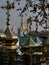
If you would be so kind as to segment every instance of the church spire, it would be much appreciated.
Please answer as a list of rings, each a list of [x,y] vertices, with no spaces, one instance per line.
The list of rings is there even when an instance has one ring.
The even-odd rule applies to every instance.
[[[6,21],[7,26],[10,25],[10,21],[9,23],[10,18],[9,20],[10,15],[9,11],[10,9],[14,9],[15,8],[14,3],[13,1],[13,3],[9,3],[9,0],[7,0],[7,5],[3,6],[0,7],[0,8],[8,10],[7,11],[6,13],[7,17],[7,23]]]
[[[9,25],[10,25],[10,22],[9,21],[10,19],[9,18],[10,17],[10,12],[9,11],[10,9],[14,9],[15,7],[14,7],[14,2],[12,3],[9,2],[9,0],[7,0],[7,5],[4,6],[2,6],[0,8],[5,9],[7,10],[6,15],[7,15],[7,22],[6,22],[7,27],[6,30],[4,32],[5,33],[5,36],[4,36],[5,37],[4,40],[3,46],[5,49],[12,49],[12,50],[15,50],[16,49],[16,44],[18,42],[18,38],[17,35],[15,34],[15,32],[13,32],[13,30],[12,31]],[[5,36],[6,36],[6,37]]]

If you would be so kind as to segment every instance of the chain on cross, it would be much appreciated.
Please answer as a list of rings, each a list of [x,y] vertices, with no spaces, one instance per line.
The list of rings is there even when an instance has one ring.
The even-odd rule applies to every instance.
[[[9,23],[10,18],[9,20],[10,15],[9,11],[10,9],[14,9],[15,8],[14,3],[13,1],[13,3],[9,3],[9,0],[7,0],[7,5],[5,6],[1,6],[0,8],[5,9],[7,9],[7,14],[6,12],[7,17],[7,21],[6,24],[9,25],[10,25],[10,21]]]

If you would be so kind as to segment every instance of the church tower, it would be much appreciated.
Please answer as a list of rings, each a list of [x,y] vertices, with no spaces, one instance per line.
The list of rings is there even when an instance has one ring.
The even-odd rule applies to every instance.
[[[12,9],[14,9],[15,8],[14,3],[13,1],[13,3],[9,3],[9,0],[7,0],[7,5],[5,6],[1,6],[0,8],[5,9],[7,10],[6,15],[7,13],[7,22],[6,23],[7,27],[4,33],[6,37],[4,38],[2,39],[4,39],[3,48],[8,50],[9,48],[11,50],[16,49],[16,45],[18,41],[18,38],[13,30],[11,29],[9,20],[11,19],[9,19],[10,15],[9,10]]]

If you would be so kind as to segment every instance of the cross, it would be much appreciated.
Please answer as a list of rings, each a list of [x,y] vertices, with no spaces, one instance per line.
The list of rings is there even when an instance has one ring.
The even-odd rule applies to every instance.
[[[10,15],[9,11],[10,9],[14,9],[15,8],[14,3],[13,1],[13,3],[9,3],[9,0],[7,0],[7,5],[5,6],[1,6],[0,8],[5,9],[7,9],[7,14],[6,12],[7,17],[7,21],[6,24],[9,25],[10,25],[10,21],[9,23],[10,18],[9,20]]]

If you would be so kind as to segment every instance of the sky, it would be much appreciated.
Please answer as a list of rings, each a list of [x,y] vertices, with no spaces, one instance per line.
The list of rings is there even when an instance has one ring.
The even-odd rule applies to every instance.
[[[11,9],[10,12],[10,16],[11,14],[10,19],[11,26],[14,26],[16,30],[18,30],[16,29],[20,26],[21,18],[22,17],[18,17],[19,14],[20,13],[15,10],[20,7],[20,5],[19,7],[17,2],[15,2],[15,9]],[[6,28],[6,17],[7,19],[6,14],[6,9],[1,9],[0,7],[0,29],[1,27],[4,31]],[[1,5],[6,6],[6,1],[8,0],[0,0],[0,6],[3,6]],[[24,5],[25,1],[26,0],[24,0],[20,3],[22,3],[21,6],[23,5]],[[11,3],[15,0],[10,0],[10,4]],[[23,2],[24,2],[24,3],[23,4]]]
[[[21,3],[19,7],[17,2],[15,2],[15,9],[11,9],[10,12],[10,16],[11,14],[10,19],[11,26],[13,26],[16,30],[17,32],[17,30],[20,25],[21,21],[21,17],[18,16],[20,12],[21,11],[17,11],[15,10],[21,7],[23,8],[26,2],[24,1],[26,0],[21,0]],[[6,17],[7,19],[6,14],[6,9],[1,9],[0,7],[0,29],[1,27],[4,31],[6,28]],[[24,21],[31,15],[33,14],[27,11],[24,13],[27,13],[27,16],[24,15],[23,19],[24,17]],[[6,1],[8,0],[0,0],[0,6],[3,6],[1,5],[6,6]],[[35,23],[33,22],[32,28],[35,30]],[[14,0],[9,0],[11,4]],[[39,30],[43,29],[41,28],[43,27],[39,27]],[[37,0],[36,1],[36,3],[38,3]],[[36,15],[35,13],[34,15]],[[33,1],[34,0],[32,0],[32,1]],[[30,9],[31,9],[31,8],[30,7]]]

